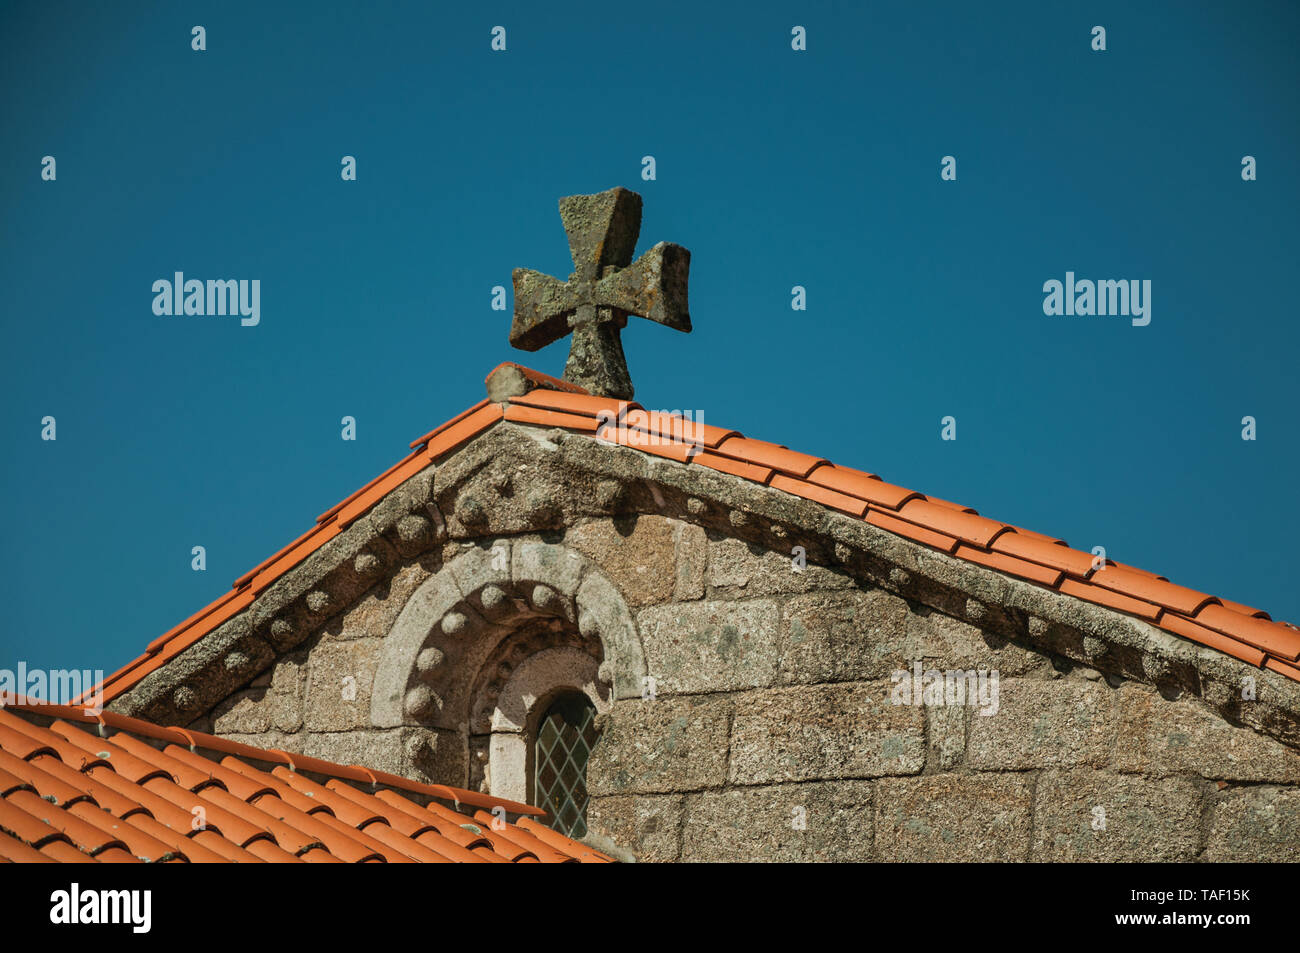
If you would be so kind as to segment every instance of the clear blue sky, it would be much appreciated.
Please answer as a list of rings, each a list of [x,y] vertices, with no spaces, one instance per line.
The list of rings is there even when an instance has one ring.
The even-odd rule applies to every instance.
[[[510,358],[559,375],[568,344],[527,355],[508,347],[509,315],[490,310],[490,290],[522,265],[566,277],[571,269],[556,199],[626,185],[645,196],[641,250],[662,239],[691,248],[691,336],[633,319],[624,337],[638,399],[648,407],[701,410],[706,421],[830,458],[1001,518],[1299,622],[1295,263],[1300,256],[1297,3],[967,3],[859,4],[497,4],[474,13],[426,2],[354,4],[330,14],[313,5],[5,2],[0,13],[0,266],[5,344],[0,362],[5,618],[0,625],[0,667],[117,668],[406,452],[407,442],[481,398],[486,371]],[[261,322],[153,315],[151,283],[178,271],[195,278],[260,278]],[[1066,275],[1153,281],[1152,321],[1043,315],[1043,282]],[[1257,157],[1259,181],[1241,181],[1241,156]],[[808,311],[791,312],[790,288],[807,287]],[[942,416],[958,418],[958,441],[940,441]],[[340,180],[341,156],[357,157],[358,181]],[[957,182],[939,180],[943,155],[957,157]],[[191,546],[206,546],[208,571],[191,571]],[[1240,439],[1242,416],[1258,418],[1258,441]],[[489,50],[494,25],[507,27],[507,52]],[[790,50],[793,25],[807,27],[807,52]],[[1107,52],[1090,50],[1091,27],[1107,28]],[[207,28],[207,52],[190,50],[193,25]],[[57,418],[57,442],[39,439],[43,416]],[[358,440],[340,440],[342,416],[357,418]],[[42,156],[57,158],[57,181],[41,181]],[[645,154],[657,158],[657,181],[640,181]]]

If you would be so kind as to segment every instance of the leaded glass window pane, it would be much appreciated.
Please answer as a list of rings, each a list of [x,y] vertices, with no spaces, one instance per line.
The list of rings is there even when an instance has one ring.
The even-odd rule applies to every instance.
[[[548,811],[550,827],[567,836],[579,839],[587,833],[586,817],[588,800],[586,777],[588,760],[597,738],[595,723],[596,709],[584,695],[570,694],[559,697],[547,710],[538,725],[535,753],[534,802]]]

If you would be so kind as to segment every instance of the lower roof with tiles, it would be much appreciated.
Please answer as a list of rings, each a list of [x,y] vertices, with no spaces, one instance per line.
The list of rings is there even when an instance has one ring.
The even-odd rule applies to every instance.
[[[0,710],[0,861],[104,863],[183,862],[445,863],[607,862],[612,859],[529,818],[542,810],[473,792],[410,781],[396,776],[250,746],[198,732],[163,727],[112,713],[88,714],[80,708],[21,703]]]
[[[1078,599],[1136,617],[1183,638],[1300,682],[1300,629],[1289,623],[1273,621],[1268,612],[1171,583],[1166,577],[1070,548],[1066,541],[985,517],[974,509],[885,482],[881,477],[714,426],[687,424],[679,417],[645,410],[634,402],[594,396],[571,384],[512,363],[500,365],[487,380],[503,368],[527,382],[528,392],[496,402],[485,399],[410,443],[411,453],[366,485],[319,516],[311,530],[236,580],[230,592],[150,643],[143,654],[107,678],[102,687],[105,702],[118,697],[227,620],[243,611],[271,584],[349,526],[410,477],[502,421],[582,433],[682,463],[723,472],[810,500],[931,548]]]

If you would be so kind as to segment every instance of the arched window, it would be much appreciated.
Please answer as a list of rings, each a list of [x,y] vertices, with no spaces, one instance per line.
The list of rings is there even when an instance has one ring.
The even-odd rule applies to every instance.
[[[534,740],[533,803],[549,811],[548,823],[556,830],[569,837],[580,838],[587,834],[587,768],[589,757],[597,739],[595,706],[583,692],[566,692],[553,700],[538,720]]]

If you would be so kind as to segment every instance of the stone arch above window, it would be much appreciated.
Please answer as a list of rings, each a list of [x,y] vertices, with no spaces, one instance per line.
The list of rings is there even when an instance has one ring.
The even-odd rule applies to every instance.
[[[377,727],[420,725],[459,733],[468,745],[469,765],[465,783],[511,799],[526,800],[529,795],[529,736],[540,705],[567,691],[581,692],[602,712],[617,698],[639,697],[646,669],[643,650],[634,620],[617,588],[592,561],[565,546],[524,538],[484,540],[467,546],[413,593],[385,640],[372,694],[371,721]]]

